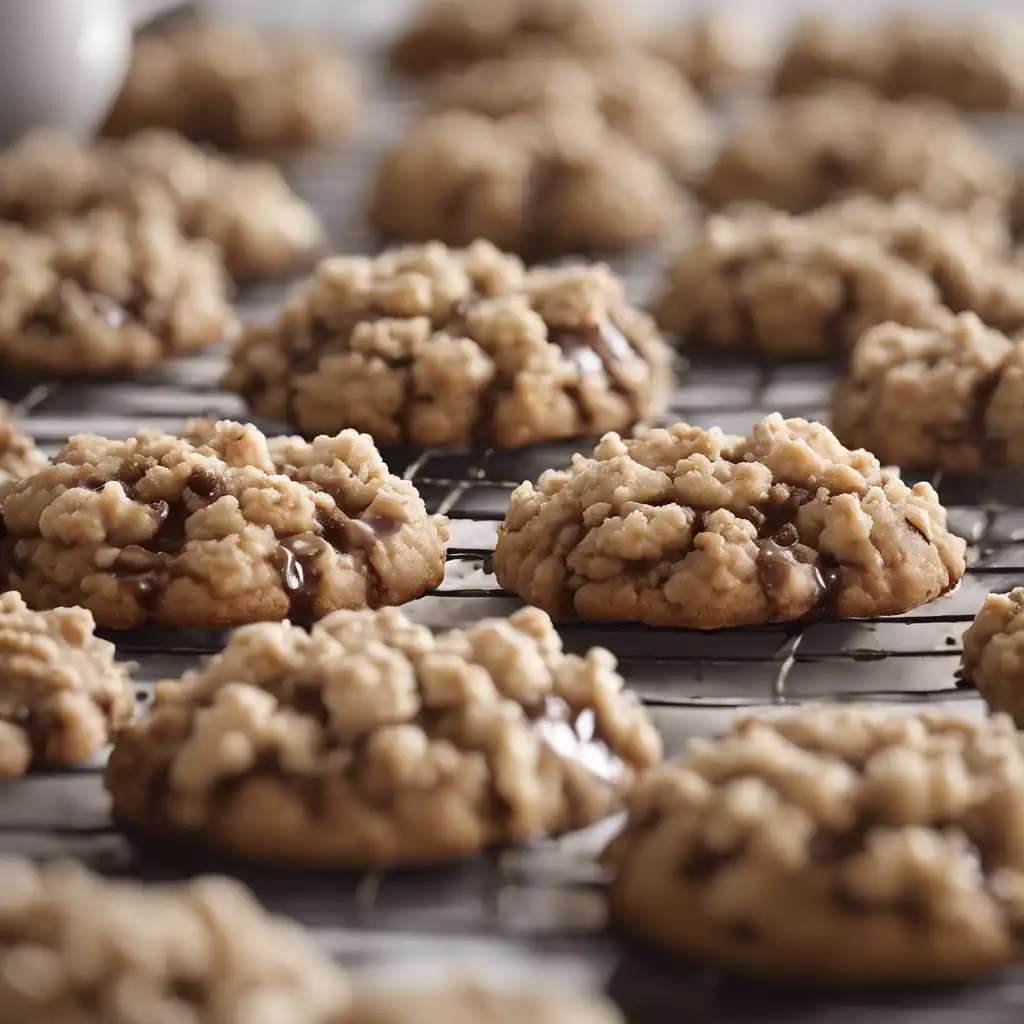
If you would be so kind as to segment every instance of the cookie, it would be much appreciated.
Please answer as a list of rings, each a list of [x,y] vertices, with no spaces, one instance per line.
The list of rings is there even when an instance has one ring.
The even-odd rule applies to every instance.
[[[570,53],[587,55],[618,50],[630,41],[634,32],[626,5],[618,5],[610,0],[490,0],[483,6],[476,0],[426,0],[391,46],[390,60],[396,71],[415,76],[427,76],[445,70],[467,66],[482,60],[506,56],[541,45]]]
[[[705,160],[711,141],[711,126],[708,112],[697,93],[675,69],[663,62],[636,52],[586,60],[542,51],[482,62],[464,71],[444,76],[434,89],[436,106],[475,111],[494,118],[576,104],[597,115],[612,129],[661,162],[672,174],[685,179]]]
[[[813,18],[801,23],[777,66],[772,89],[776,96],[812,92],[826,82],[847,81],[867,86],[891,98],[928,96],[968,111],[1019,110],[1024,100],[1024,78],[1017,57],[1020,39],[1008,26],[977,21],[957,24],[904,16],[880,20],[859,28],[839,19]]]
[[[417,124],[385,155],[377,170],[369,212],[370,225],[384,237],[420,242],[436,240],[455,246],[467,246],[481,237],[504,249],[535,259],[561,254],[619,252],[652,242],[683,213],[682,200],[666,170],[624,136],[609,129],[602,118],[588,108],[569,104],[498,120],[468,111],[447,111],[430,115]]]
[[[965,572],[965,543],[946,531],[946,513],[929,483],[908,486],[867,451],[849,451],[821,424],[771,415],[745,438],[679,424],[626,441],[610,432],[589,459],[577,454],[569,470],[544,472],[535,486],[527,481],[514,491],[492,560],[499,584],[505,589],[555,616],[707,629],[796,620],[804,617],[859,618],[898,614],[920,606],[951,590]]]
[[[825,228],[808,220],[759,213],[753,215],[713,216],[668,267],[651,306],[657,323],[683,346],[759,355],[775,360],[832,358],[843,355],[869,327],[888,321],[917,325],[948,322],[953,315],[942,306],[939,289],[928,273],[890,253],[871,235]]]
[[[837,389],[833,419],[837,435],[847,444],[870,447],[883,461],[908,468],[938,468],[955,472],[1024,465],[1024,341],[1011,341],[1005,335],[985,327],[975,315],[965,312],[945,326],[915,329],[888,322],[867,332],[853,348],[848,372]]]
[[[762,74],[768,62],[760,34],[751,24],[749,16],[742,18],[711,9],[674,24],[658,26],[657,38],[652,39],[651,47],[655,55],[675,66],[702,94],[709,95],[731,92],[754,83]]]
[[[961,670],[964,681],[975,685],[991,710],[1008,714],[1020,728],[1024,721],[1024,587],[1018,587],[1006,594],[989,593],[983,606],[964,635]]]
[[[300,927],[289,921],[268,915],[241,884],[223,877],[204,877],[183,884],[163,885],[100,878],[74,862],[59,862],[40,867],[22,859],[0,859],[0,1019],[16,1024],[138,1024],[142,1021],[214,1024],[235,1021],[299,1024],[346,1024],[353,996],[348,978]]]
[[[817,207],[843,194],[860,191],[887,199],[909,191],[942,208],[966,208],[982,197],[1006,203],[1013,187],[1012,173],[1002,158],[985,140],[947,108],[925,100],[894,102],[879,99],[866,90],[851,86],[826,89],[818,93],[779,100],[753,116],[725,143],[703,182],[702,197],[716,208],[744,199],[759,200],[793,213]]]
[[[229,338],[236,324],[219,255],[206,242],[185,240],[172,217],[157,212],[139,217],[113,207],[96,209],[87,216],[55,225],[51,255],[42,259],[30,247],[19,257],[0,258],[0,363],[19,372],[69,377],[122,373],[141,369]]]
[[[354,72],[335,47],[316,39],[271,39],[241,24],[190,21],[164,34],[138,39],[127,76],[101,133],[123,138],[150,127],[171,129],[190,139],[230,151],[281,153],[331,143],[349,136],[356,120],[357,88]]]
[[[227,421],[192,420],[179,436],[144,431],[124,442],[86,435],[73,436],[48,467],[18,483],[0,505],[7,534],[1,554],[11,585],[36,609],[77,604],[89,609],[103,627],[132,628],[148,621],[167,626],[218,627],[269,619],[313,620],[337,608],[375,607],[409,601],[442,582],[448,526],[444,517],[430,517],[413,485],[390,473],[368,437],[349,430],[308,443],[293,437],[266,438],[255,427]]]
[[[134,215],[157,208],[164,216],[173,215],[186,235],[216,242],[232,275],[241,280],[275,277],[308,265],[323,246],[323,230],[317,213],[291,190],[277,167],[264,161],[235,162],[203,150],[171,131],[155,129],[140,132],[127,141],[92,145],[49,130],[36,131],[0,156],[0,216],[46,230],[54,220],[83,213],[102,205],[117,205]]]
[[[132,716],[135,701],[127,665],[115,661],[115,645],[95,637],[93,615],[80,607],[65,607],[43,612],[30,611],[17,592],[0,593],[0,777],[24,774],[32,765],[73,766],[89,761]]]
[[[742,719],[719,741],[694,741],[681,759],[647,774],[631,796],[627,826],[605,854],[615,876],[610,889],[611,915],[620,928],[655,945],[732,970],[816,984],[951,983],[976,979],[1018,960],[1024,952],[1024,854],[1017,839],[1024,800],[1023,742],[1006,716],[975,722],[940,713],[905,714],[877,708],[817,708]]]
[[[135,833],[163,841],[172,838],[242,860],[329,868],[426,864],[593,824],[617,805],[638,774],[661,759],[660,738],[637,699],[624,689],[612,654],[596,647],[583,656],[565,654],[549,618],[535,609],[523,609],[508,619],[490,619],[436,637],[392,608],[377,612],[338,612],[318,622],[310,632],[289,624],[261,624],[236,631],[224,651],[177,683],[161,684],[149,715],[121,733],[110,760],[106,779],[115,818]]]
[[[0,400],[0,500],[17,481],[36,472],[45,466],[48,460],[8,405]]]
[[[914,325],[952,320],[938,305],[954,312],[974,311],[985,322],[1006,332],[1024,329],[1024,267],[1015,261],[1002,208],[982,203],[967,211],[938,210],[911,194],[889,201],[860,195],[796,216],[757,206],[744,206],[710,219],[668,269],[653,304],[657,321],[686,344],[730,350],[754,351],[772,358],[822,358],[846,351],[866,329],[888,320]]]
[[[307,434],[353,427],[370,433],[378,443],[519,445],[625,427],[663,411],[671,385],[670,354],[650,319],[625,303],[622,284],[605,266],[524,269],[521,261],[479,241],[465,250],[451,250],[438,243],[390,251],[378,257],[334,257],[323,262],[305,292],[294,297],[269,324],[248,326],[236,346],[223,385],[242,394],[261,416],[294,424]]]

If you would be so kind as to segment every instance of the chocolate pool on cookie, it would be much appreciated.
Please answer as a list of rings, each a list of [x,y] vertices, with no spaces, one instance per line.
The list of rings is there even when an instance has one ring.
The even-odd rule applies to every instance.
[[[245,626],[204,668],[159,686],[152,710],[120,736],[106,772],[115,818],[136,833],[160,840],[171,838],[235,858],[280,864],[338,867],[431,863],[592,824],[617,807],[639,773],[661,759],[661,741],[639,700],[625,690],[611,653],[594,647],[584,657],[565,653],[548,617],[534,608],[435,636],[393,608],[378,612],[336,612],[308,631],[286,623]]]
[[[442,582],[448,520],[428,514],[414,485],[390,473],[370,439],[351,430],[309,441],[291,437],[266,438],[254,427],[228,421],[191,420],[180,436],[144,432],[124,442],[86,435],[74,436],[47,467],[14,485],[0,504],[7,535],[0,552],[7,580],[34,609],[78,604],[90,610],[103,627],[131,628],[149,621],[165,626],[218,627],[287,617],[307,623],[339,608],[371,608],[410,601]]]
[[[524,269],[521,260],[478,241],[465,250],[454,250],[437,243],[394,250],[377,257],[334,257],[323,262],[304,291],[289,301],[271,323],[248,327],[236,345],[224,385],[242,394],[259,414],[296,425],[303,433],[335,432],[345,426],[369,432],[379,444],[464,445],[517,445],[629,427],[663,412],[672,383],[670,352],[650,319],[625,302],[622,282],[604,265]]]
[[[526,481],[514,493],[492,559],[501,587],[554,615],[708,629],[794,620],[807,616],[857,618],[901,613],[931,601],[954,587],[965,571],[965,542],[947,532],[946,513],[929,483],[909,486],[865,450],[846,450],[822,424],[771,415],[756,426],[748,438],[682,424],[649,431],[630,441],[608,433],[590,459],[577,454],[569,470],[544,472],[536,485]]]
[[[683,757],[646,775],[631,795],[627,825],[604,855],[615,876],[609,893],[613,920],[625,932],[689,958],[775,980],[858,985],[967,982],[997,971],[1021,959],[1024,947],[1024,743],[1007,716],[975,721],[943,714],[907,713],[881,708],[808,708],[801,711],[743,719],[719,741],[694,740]]]

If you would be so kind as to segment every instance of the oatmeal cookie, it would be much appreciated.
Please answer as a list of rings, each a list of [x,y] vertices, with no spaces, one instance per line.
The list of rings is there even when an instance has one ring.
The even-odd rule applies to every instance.
[[[1018,587],[1006,594],[988,594],[983,606],[964,635],[961,667],[964,680],[975,685],[993,712],[1004,712],[1011,716],[1019,728],[1024,726],[1024,587]]]
[[[776,70],[772,87],[776,96],[812,92],[826,82],[847,81],[867,86],[890,98],[929,96],[968,111],[1019,110],[1024,100],[1024,77],[1019,60],[1020,33],[1003,26],[979,21],[958,24],[901,16],[878,21],[860,29],[839,19],[811,18],[799,26]]]
[[[85,762],[110,741],[111,735],[133,717],[134,698],[128,666],[115,661],[115,645],[94,636],[95,623],[91,614],[81,607],[65,607],[43,612],[30,611],[17,592],[0,593],[0,777],[24,774],[32,764],[74,766]]]
[[[541,51],[483,62],[461,72],[442,77],[435,90],[435,101],[438,107],[476,111],[494,119],[529,111],[541,111],[574,103],[598,114],[610,128],[630,139],[638,148],[656,158],[677,177],[686,178],[705,160],[711,141],[710,117],[701,99],[673,67],[655,58],[632,52],[586,60]]]
[[[615,874],[610,893],[612,917],[622,929],[685,956],[695,956],[731,970],[816,983],[868,984],[969,981],[1009,965],[1024,954],[1024,853],[1017,838],[1024,823],[1024,746],[1009,717],[972,721],[938,713],[905,714],[879,708],[810,708],[791,713],[744,718],[722,740],[693,742],[681,759],[648,773],[631,795],[627,826],[605,854]]]
[[[23,859],[0,859],[0,1019],[15,1024],[139,1024],[143,1021],[200,1024],[275,1022],[291,1024],[346,1024],[353,994],[347,977],[296,923],[268,915],[242,885],[226,878],[206,877],[173,886],[100,878],[74,862],[58,862],[39,867]]]
[[[130,372],[226,339],[232,336],[236,322],[227,292],[227,282],[217,253],[206,242],[186,240],[172,218],[156,211],[138,217],[113,207],[96,209],[87,216],[57,224],[53,230],[53,248],[47,259],[28,249],[21,258],[0,259],[0,362],[19,372],[67,376],[80,376]]]
[[[654,53],[674,66],[704,95],[731,91],[748,85],[764,74],[768,61],[760,35],[750,21],[746,11],[742,18],[718,11],[709,11],[673,25],[659,26],[657,39],[652,40],[651,48]]]
[[[871,448],[883,461],[908,468],[939,468],[951,471],[973,471],[1002,466],[1024,466],[1024,340],[1016,341],[985,327],[975,315],[965,312],[946,326],[916,329],[888,322],[867,332],[853,348],[848,373],[837,389],[833,420],[837,434],[847,443]]]
[[[711,216],[691,244],[670,264],[652,306],[657,324],[674,335],[681,345],[760,354],[771,359],[821,359],[843,355],[868,327],[887,321],[918,325],[947,322],[953,315],[942,306],[939,288],[926,272],[892,254],[868,234],[823,228],[809,220],[770,213]]]
[[[946,531],[946,513],[929,483],[909,487],[868,452],[846,450],[824,425],[772,414],[745,438],[679,424],[629,440],[606,434],[591,460],[577,454],[569,470],[544,472],[536,486],[524,482],[514,493],[492,559],[501,586],[553,615],[708,629],[793,620],[806,616],[857,618],[903,613],[950,591],[965,571],[965,543]]]
[[[369,214],[373,228],[386,237],[418,241],[439,241],[463,247],[480,238],[532,258],[575,252],[616,252],[649,243],[671,225],[682,210],[682,200],[667,172],[650,156],[606,124],[595,111],[584,105],[568,103],[499,120],[468,111],[444,111],[424,118],[385,156],[377,170]]]
[[[438,585],[443,577],[447,519],[429,516],[414,486],[390,473],[368,436],[349,430],[308,443],[295,437],[266,438],[253,425],[193,419],[179,437],[146,431],[124,442],[86,435],[74,436],[46,468],[15,485],[0,505],[8,536],[1,550],[11,585],[36,609],[78,604],[91,610],[103,627],[132,628],[148,620],[167,626],[218,627],[271,619],[312,620],[338,608],[364,608],[405,602]]]
[[[783,99],[755,114],[725,145],[707,173],[702,192],[703,198],[717,208],[738,200],[755,199],[794,212],[815,208],[842,194],[860,191],[888,199],[909,191],[942,208],[967,208],[982,197],[1006,203],[1012,190],[1013,175],[1001,156],[953,112],[931,100],[888,102],[852,85],[827,89],[815,94]]]
[[[634,34],[626,5],[618,5],[610,0],[489,0],[484,5],[477,0],[425,0],[410,23],[391,46],[391,63],[395,69],[409,75],[425,76],[453,68],[465,67],[482,60],[510,55],[539,45],[573,54],[587,55],[618,50],[629,43]]]
[[[247,327],[236,346],[223,386],[241,393],[262,416],[295,424],[305,433],[353,427],[370,433],[378,443],[519,445],[625,427],[662,412],[671,386],[670,354],[650,319],[626,304],[621,283],[605,266],[524,269],[521,261],[479,241],[465,250],[451,250],[438,243],[394,250],[377,257],[334,257],[323,262],[305,292],[292,299],[270,324]]]
[[[611,653],[594,647],[584,657],[564,653],[550,619],[537,609],[522,609],[508,619],[491,619],[437,636],[395,610],[332,613],[307,632],[288,623],[255,625],[236,630],[224,651],[179,682],[160,684],[151,713],[119,735],[106,778],[116,819],[141,834],[160,839],[175,837],[236,858],[282,864],[333,867],[431,863],[468,854],[497,843],[515,843],[592,824],[616,807],[638,773],[661,759],[660,738],[637,699],[625,689]]]
[[[223,150],[278,153],[335,142],[350,134],[356,121],[357,89],[354,72],[335,47],[314,39],[272,40],[244,25],[191,20],[165,34],[138,39],[129,72],[101,133],[124,138],[149,127],[169,128],[196,142],[212,144]]]
[[[0,400],[0,500],[18,480],[33,474],[41,469],[47,464],[48,460],[44,453],[36,447],[35,441],[26,431],[23,424],[15,417],[10,407]]]

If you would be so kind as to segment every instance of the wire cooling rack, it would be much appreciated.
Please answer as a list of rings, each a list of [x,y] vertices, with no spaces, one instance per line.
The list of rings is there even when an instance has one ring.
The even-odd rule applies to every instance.
[[[129,843],[110,823],[99,761],[79,771],[43,772],[0,786],[0,852],[78,857],[99,871],[151,878],[182,877],[204,869],[230,870],[249,883],[270,908],[298,918],[344,963],[361,966],[421,961],[492,962],[509,953],[540,954],[560,977],[604,985],[635,1022],[799,1021],[810,1024],[1006,1022],[1024,1021],[1024,973],[1011,974],[991,985],[949,992],[869,993],[778,991],[669,961],[622,943],[606,931],[601,869],[592,858],[615,824],[521,850],[501,851],[433,871],[332,874],[254,869],[195,860]],[[599,643],[615,652],[627,681],[642,695],[674,755],[694,736],[720,732],[738,710],[811,700],[884,702],[895,707],[954,704],[966,714],[980,713],[980,701],[955,678],[963,634],[987,593],[1024,583],[1024,481],[1019,473],[931,479],[951,512],[951,528],[969,541],[969,571],[955,593],[904,616],[837,623],[794,624],[711,633],[565,621],[558,624],[567,648],[578,651]],[[439,590],[406,607],[410,614],[431,627],[448,628],[513,610],[520,602],[499,589],[489,567],[497,530],[514,487],[594,446],[591,439],[511,451],[384,450],[389,466],[415,483],[429,508],[452,518],[452,536],[445,579]],[[126,379],[85,383],[0,380],[0,393],[19,406],[34,437],[51,452],[77,431],[127,437],[142,425],[175,431],[188,416],[246,417],[242,401],[217,389],[225,354],[214,351]],[[827,420],[835,369],[821,364],[771,368],[698,362],[683,373],[668,417],[742,433],[769,412]],[[292,184],[322,211],[338,252],[372,251],[378,246],[362,225],[362,202],[375,159],[416,110],[410,89],[385,80],[367,52],[364,128],[360,140],[291,168]],[[146,703],[157,679],[175,677],[224,640],[221,632],[141,630],[116,636],[121,657],[135,662],[139,705]],[[614,263],[635,302],[645,301],[666,252],[650,251]],[[284,288],[267,288],[239,297],[243,319],[264,317],[281,300]],[[358,8],[330,4],[336,23]]]

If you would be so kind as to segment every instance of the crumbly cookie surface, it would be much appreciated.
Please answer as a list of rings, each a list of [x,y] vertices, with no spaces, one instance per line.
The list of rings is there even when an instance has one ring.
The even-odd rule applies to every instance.
[[[692,174],[706,156],[711,138],[709,115],[697,93],[670,64],[635,52],[586,60],[542,51],[482,62],[466,70],[442,77],[434,90],[438,107],[473,110],[493,118],[575,104],[598,114],[610,128],[630,139],[639,149],[653,156],[679,178]]]
[[[267,915],[245,888],[228,878],[206,877],[176,886],[105,880],[69,861],[39,867],[22,859],[0,859],[0,1019],[16,1024],[137,1024],[141,1021],[222,1024],[235,1021],[299,1024],[346,1024],[352,1000],[349,979],[297,924]]]
[[[584,619],[641,621],[653,625],[707,629],[793,620],[806,616],[853,618],[901,613],[932,600],[951,589],[965,572],[965,543],[946,531],[946,513],[929,483],[908,486],[867,452],[846,450],[823,425],[772,414],[744,438],[680,424],[627,441],[608,433],[589,460],[577,454],[569,471],[546,471],[535,486],[527,481],[514,492],[492,559],[501,586],[556,616],[575,614]]]
[[[314,210],[292,191],[276,166],[261,160],[236,162],[203,150],[170,130],[149,128],[124,141],[91,145],[52,131],[36,131],[0,156],[0,216],[45,229],[57,219],[84,213],[100,206],[117,205],[134,216],[154,210],[175,218],[185,234],[215,242],[232,276],[242,280],[278,276],[310,263],[323,244],[322,224]],[[0,245],[0,256],[9,247]]]
[[[115,645],[95,637],[93,615],[80,607],[65,607],[43,612],[30,611],[17,592],[0,594],[0,777],[24,774],[33,764],[72,766],[86,762],[110,740],[112,733],[130,720],[135,705],[128,667],[115,661]]]
[[[709,10],[672,25],[659,26],[657,38],[652,40],[651,48],[656,55],[672,64],[702,93],[708,95],[729,91],[748,85],[764,71],[768,61],[756,29],[748,20],[715,10]]]
[[[322,263],[306,291],[287,304],[272,323],[248,327],[236,347],[224,385],[240,392],[261,415],[296,424],[305,433],[352,427],[368,432],[380,443],[516,445],[625,427],[663,411],[671,383],[670,355],[650,319],[626,304],[621,283],[605,266],[524,270],[521,261],[479,241],[465,250],[450,250],[438,244],[394,250],[377,257],[334,257]]]
[[[908,468],[939,468],[955,472],[1024,464],[1024,341],[1014,341],[982,324],[976,316],[966,312],[945,326],[915,329],[888,322],[867,332],[853,348],[847,376],[841,381],[836,394],[833,419],[838,436],[847,444],[869,447],[881,460]]]
[[[867,328],[888,321],[917,325],[947,322],[953,315],[941,305],[940,290],[928,273],[890,253],[871,234],[850,232],[773,212],[711,216],[691,243],[670,264],[653,302],[654,318],[663,329],[672,333],[681,345],[760,354],[772,359],[820,359],[842,356]]]
[[[390,473],[369,437],[348,430],[308,442],[292,437],[265,438],[254,426],[194,419],[179,437],[146,431],[124,442],[86,435],[74,436],[48,467],[16,484],[0,505],[7,533],[2,552],[10,584],[36,609],[77,604],[89,609],[103,627],[130,628],[149,620],[167,626],[219,627],[288,617],[307,622],[338,608],[375,607],[409,601],[441,582],[448,520],[429,516],[414,486]]]
[[[157,211],[137,216],[112,207],[98,208],[82,218],[60,222],[53,229],[52,247],[43,256],[32,248],[0,260],[0,360],[20,372],[73,376],[125,372],[153,365],[165,359],[190,352],[230,337],[236,324],[219,255],[206,243],[183,238],[173,218]]]
[[[713,207],[751,198],[793,212],[811,209],[849,192],[863,192],[889,199],[905,192],[917,193],[936,207],[965,209],[982,197],[1006,203],[1012,190],[1012,173],[999,154],[970,127],[942,105],[924,100],[893,102],[883,100],[862,89],[852,86],[828,88],[811,95],[780,99],[753,116],[724,146],[706,175],[701,194]]]
[[[813,708],[778,716],[761,715],[742,720],[720,741],[695,741],[681,758],[648,774],[631,795],[627,827],[605,854],[616,875],[610,891],[612,914],[620,927],[653,943],[734,970],[794,980],[856,984],[968,981],[1019,960],[1024,942],[1024,854],[1017,839],[1024,805],[1024,753],[1020,736],[1006,716],[975,722],[939,714],[904,714],[878,708]]]
[[[357,87],[354,72],[336,48],[314,39],[270,39],[244,25],[199,21],[186,24],[163,35],[138,39],[127,77],[102,130],[107,136],[126,137],[152,126],[171,129],[196,142],[208,143],[229,151],[266,152],[288,151],[339,141],[352,131],[356,117]]]
[[[976,685],[991,711],[1007,713],[1020,728],[1024,723],[1024,587],[1018,587],[1006,594],[989,594],[983,606],[964,635],[961,665],[964,680]]]
[[[45,466],[48,460],[44,453],[36,447],[35,441],[26,431],[23,424],[16,418],[11,409],[6,403],[0,402],[0,500],[17,481],[36,472]]]
[[[147,836],[174,836],[241,859],[329,867],[430,863],[471,853],[496,843],[512,843],[590,825],[616,806],[639,772],[661,759],[660,739],[639,702],[625,690],[611,653],[595,648],[582,657],[565,653],[548,617],[534,608],[436,636],[394,610],[334,613],[307,631],[286,623],[245,627],[202,669],[159,687],[151,713],[120,735],[106,773],[116,819]]]
[[[859,29],[839,19],[812,18],[800,25],[776,69],[772,90],[778,95],[812,92],[826,82],[845,81],[860,83],[892,98],[931,96],[967,111],[1018,110],[1024,101],[1024,77],[1017,56],[1021,36],[1004,23],[997,26],[980,21],[958,24],[900,16]]]
[[[503,249],[535,259],[565,253],[620,252],[652,241],[679,217],[686,208],[669,175],[654,158],[608,127],[603,118],[587,106],[571,103],[498,120],[471,111],[446,111],[427,116],[385,155],[378,168],[369,213],[370,223],[382,236],[421,242],[435,240],[461,247],[483,237]]]
[[[482,60],[510,55],[540,45],[574,54],[589,55],[614,51],[623,47],[633,35],[627,7],[602,0],[491,0],[483,6],[475,0],[427,0],[392,45],[391,62],[396,69],[410,75],[423,76],[454,68],[465,67]]]

